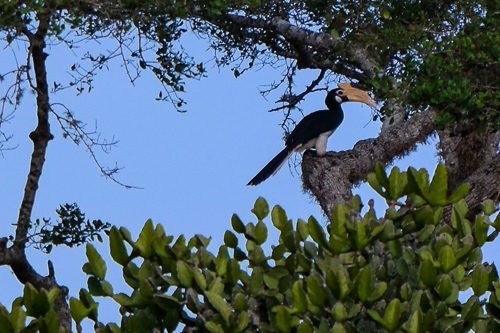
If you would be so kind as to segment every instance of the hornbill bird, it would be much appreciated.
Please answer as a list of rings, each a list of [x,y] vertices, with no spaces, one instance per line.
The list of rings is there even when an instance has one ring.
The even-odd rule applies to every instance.
[[[285,144],[285,148],[272,159],[247,185],[257,185],[276,173],[293,152],[300,152],[314,147],[318,156],[326,155],[327,139],[333,133],[343,120],[344,116],[341,104],[345,102],[360,102],[375,108],[376,103],[369,95],[367,91],[356,84],[346,83],[339,83],[337,88],[329,91],[325,99],[325,103],[328,109],[314,112],[308,115],[301,120],[287,138]]]

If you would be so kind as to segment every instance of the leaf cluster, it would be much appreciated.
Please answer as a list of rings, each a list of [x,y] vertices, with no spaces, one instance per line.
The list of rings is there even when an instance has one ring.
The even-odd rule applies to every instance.
[[[255,223],[243,223],[236,214],[231,219],[232,230],[224,233],[224,243],[215,255],[207,249],[210,239],[198,235],[187,241],[182,235],[175,239],[165,234],[163,227],[147,221],[137,239],[133,240],[126,229],[113,227],[109,234],[111,257],[122,267],[124,280],[132,289],[132,293],[117,293],[106,279],[106,262],[91,245],[87,245],[88,262],[83,269],[89,276],[87,290],[81,290],[79,299],[71,298],[71,312],[77,323],[87,317],[95,321],[101,332],[127,332],[159,330],[174,331],[179,325],[214,332],[360,332],[464,332],[472,329],[477,332],[492,332],[500,329],[500,283],[495,265],[482,262],[481,246],[495,239],[500,229],[500,217],[490,220],[496,209],[491,201],[485,202],[483,212],[470,221],[463,198],[467,192],[467,185],[458,188],[451,195],[447,195],[447,174],[443,165],[439,165],[431,181],[426,171],[410,168],[403,173],[394,167],[388,176],[380,165],[370,177],[370,183],[390,204],[383,217],[377,218],[372,206],[362,215],[360,198],[355,197],[351,205],[336,205],[326,230],[313,217],[293,223],[280,206],[270,208],[264,199],[258,198],[252,210],[257,219]],[[100,323],[97,318],[97,309],[93,298],[98,296],[109,297],[120,305],[121,323]],[[270,214],[272,225],[279,233],[278,241],[267,254],[264,245],[268,240],[269,226],[264,223]],[[444,210],[452,210],[450,218],[444,220]],[[471,290],[472,295],[465,299],[461,292]]]

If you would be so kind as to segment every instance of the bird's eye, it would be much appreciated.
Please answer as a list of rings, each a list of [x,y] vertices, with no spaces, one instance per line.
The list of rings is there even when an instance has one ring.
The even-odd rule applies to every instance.
[[[343,90],[338,90],[337,95],[341,96],[345,93],[344,92]]]

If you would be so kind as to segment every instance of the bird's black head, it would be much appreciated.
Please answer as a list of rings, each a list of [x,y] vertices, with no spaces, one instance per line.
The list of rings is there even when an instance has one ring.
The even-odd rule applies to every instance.
[[[350,99],[345,95],[344,91],[345,90],[341,88],[337,88],[328,92],[328,93],[325,99],[325,103],[328,108],[332,110],[338,107],[341,103],[346,102]]]
[[[326,106],[331,110],[338,109],[341,103],[350,101],[353,102],[360,102],[368,105],[374,108],[376,105],[375,101],[370,97],[367,90],[359,88],[358,85],[354,85],[350,83],[338,83],[339,88],[334,89],[328,92],[325,101]]]

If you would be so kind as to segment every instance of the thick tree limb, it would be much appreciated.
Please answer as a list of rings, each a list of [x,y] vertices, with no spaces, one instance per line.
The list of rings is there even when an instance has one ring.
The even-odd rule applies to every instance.
[[[376,162],[391,163],[395,157],[403,155],[413,149],[417,143],[425,142],[426,138],[434,131],[434,124],[435,112],[427,111],[415,115],[405,122],[386,127],[382,130],[377,138],[358,141],[351,150],[336,152],[329,152],[323,157],[319,157],[311,150],[304,153],[302,165],[302,178],[304,188],[312,193],[326,214],[329,215],[334,204],[350,202],[352,198],[352,186],[366,179],[369,173],[373,172]]]
[[[58,285],[55,279],[53,267],[49,261],[49,273],[46,277],[38,274],[27,260],[25,252],[25,247],[28,240],[27,233],[30,227],[31,217],[34,201],[45,160],[46,151],[48,143],[53,137],[50,132],[49,119],[49,112],[50,108],[47,76],[45,60],[47,56],[44,52],[46,38],[50,20],[50,14],[48,10],[45,14],[40,14],[37,31],[33,34],[26,27],[21,31],[27,36],[29,43],[29,52],[32,58],[35,77],[35,85],[30,81],[31,86],[36,92],[37,114],[37,125],[35,129],[29,136],[33,143],[33,148],[29,170],[17,221],[15,238],[12,246],[7,249],[7,239],[3,238],[0,241],[0,264],[9,265],[19,281],[23,284],[31,283],[38,289],[48,289],[59,288],[59,293],[55,303],[55,309],[59,320],[59,324],[69,330],[71,329],[71,317],[66,299],[69,290],[65,287]]]
[[[470,184],[470,190],[465,199],[469,207],[469,215],[473,216],[479,213],[483,202],[488,199],[492,200],[497,204],[500,200],[500,153],[497,153],[495,157],[478,169],[463,182]]]

